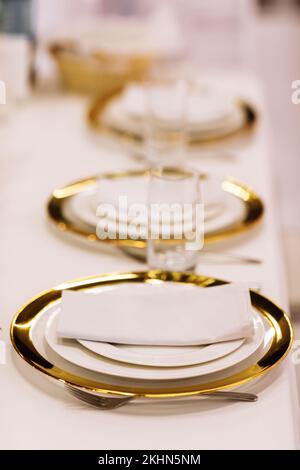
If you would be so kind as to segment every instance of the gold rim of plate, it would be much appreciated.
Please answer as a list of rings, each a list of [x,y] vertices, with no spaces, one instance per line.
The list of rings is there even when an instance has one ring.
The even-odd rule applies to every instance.
[[[97,381],[75,375],[56,366],[50,362],[37,351],[33,343],[31,332],[37,318],[46,313],[50,305],[58,305],[61,301],[62,291],[68,289],[76,291],[94,289],[112,284],[129,283],[175,282],[194,285],[204,288],[225,284],[228,282],[210,277],[188,273],[154,270],[150,271],[106,274],[66,282],[40,294],[23,306],[16,315],[11,324],[11,341],[17,353],[29,364],[41,372],[63,384],[69,384],[84,390],[103,394],[124,396],[133,395],[149,398],[167,398],[193,395],[228,388],[235,387],[261,376],[272,369],[283,360],[291,348],[293,337],[293,331],[289,318],[283,310],[269,299],[254,291],[250,291],[252,305],[267,321],[271,325],[272,339],[269,350],[256,362],[240,371],[219,379],[210,379],[205,383],[186,385],[182,380],[180,385],[169,387],[160,385],[159,381],[151,381],[158,385],[150,388],[144,384],[114,385],[101,381]]]
[[[130,144],[139,144],[143,143],[143,136],[138,132],[133,132],[128,130],[124,130],[114,126],[105,124],[102,119],[102,116],[106,108],[113,100],[118,99],[118,95],[123,91],[123,86],[119,90],[108,93],[104,96],[100,97],[93,101],[88,109],[86,117],[90,127],[96,131],[108,137],[121,139]],[[212,143],[211,144],[246,134],[254,128],[258,120],[258,114],[255,108],[248,102],[240,99],[236,99],[237,105],[241,110],[245,118],[243,125],[238,128],[223,134],[217,135],[202,136],[198,134],[191,133],[189,137],[189,145],[194,146],[207,143]]]
[[[83,227],[67,217],[64,208],[68,199],[90,189],[98,183],[101,178],[114,179],[129,177],[141,177],[149,175],[149,170],[135,170],[120,172],[103,174],[80,180],[63,187],[54,190],[48,202],[47,207],[48,215],[60,231],[73,233],[84,238],[90,242],[108,243],[117,245],[121,247],[146,249],[146,240],[142,239],[133,240],[131,239],[110,239],[100,240],[96,234],[96,226],[94,231],[87,227]],[[264,206],[262,200],[252,189],[232,178],[228,177],[222,182],[222,187],[225,192],[234,196],[240,200],[244,205],[245,209],[243,219],[238,221],[223,228],[204,234],[204,240],[205,244],[219,242],[242,233],[257,225],[262,218],[264,213]],[[205,174],[200,176],[205,178]]]

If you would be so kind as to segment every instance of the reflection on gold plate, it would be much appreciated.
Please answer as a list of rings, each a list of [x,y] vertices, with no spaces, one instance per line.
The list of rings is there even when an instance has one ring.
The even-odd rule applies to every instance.
[[[101,180],[101,178],[112,179],[117,179],[129,177],[144,177],[148,175],[148,170],[134,170],[115,173],[104,174],[84,179],[54,190],[48,204],[47,210],[50,218],[61,232],[68,232],[79,236],[90,242],[105,243],[113,244],[128,249],[135,249],[134,255],[141,256],[146,247],[146,240],[142,239],[110,239],[100,240],[96,234],[96,226],[94,227],[78,223],[68,216],[65,209],[67,204],[71,198],[85,191],[93,189]],[[263,218],[264,208],[262,201],[256,193],[247,186],[231,178],[226,178],[222,184],[222,189],[227,193],[237,198],[244,205],[244,213],[243,218],[221,228],[210,231],[204,235],[205,244],[219,242],[223,240],[240,234],[255,226]],[[205,174],[200,176],[205,179]],[[172,239],[168,241],[172,244]]]
[[[112,384],[109,376],[99,375],[99,380],[71,373],[51,363],[47,357],[38,352],[33,343],[32,336],[32,330],[36,319],[47,314],[48,308],[60,304],[62,291],[67,289],[76,290],[87,290],[92,292],[104,286],[123,283],[175,282],[195,285],[204,288],[225,284],[227,282],[209,277],[188,273],[156,271],[134,272],[108,274],[66,282],[37,296],[21,308],[13,320],[11,326],[11,340],[16,351],[26,362],[41,372],[63,384],[70,384],[85,390],[103,394],[126,395],[136,395],[148,398],[168,398],[182,396],[189,396],[201,393],[214,391],[243,384],[264,374],[276,366],[288,353],[292,344],[293,334],[290,322],[284,311],[270,300],[256,292],[250,291],[252,305],[265,319],[270,324],[271,338],[271,345],[259,360],[255,360],[237,372],[230,369],[223,377],[213,378],[208,375],[204,382],[197,378],[193,379],[193,383],[184,380],[168,383],[157,381],[147,383],[136,381],[122,381],[118,384]]]
[[[109,93],[93,101],[88,110],[87,115],[87,121],[91,128],[108,137],[121,139],[130,144],[139,144],[143,143],[143,136],[139,131],[135,132],[128,130],[122,129],[116,126],[108,125],[103,121],[102,116],[107,107],[111,104],[112,100],[118,99],[118,95],[124,90],[121,87],[120,90]],[[189,144],[193,146],[206,143],[212,143],[237,136],[246,133],[253,128],[257,121],[258,117],[257,112],[251,104],[242,100],[237,100],[237,105],[240,109],[244,117],[242,125],[238,128],[228,132],[212,133],[209,135],[194,133],[189,134]]]

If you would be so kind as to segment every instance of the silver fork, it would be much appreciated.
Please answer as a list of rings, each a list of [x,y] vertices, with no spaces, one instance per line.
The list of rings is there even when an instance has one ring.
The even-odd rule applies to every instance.
[[[67,391],[73,396],[78,399],[90,405],[98,408],[102,410],[110,410],[118,408],[130,402],[139,397],[138,395],[135,395],[118,398],[104,397],[87,392],[81,390],[73,386],[66,384],[65,386]],[[258,400],[258,396],[254,394],[250,393],[241,392],[223,391],[218,391],[214,392],[204,393],[200,393],[196,396],[202,396],[220,399],[223,399],[235,401],[250,402],[254,402]]]

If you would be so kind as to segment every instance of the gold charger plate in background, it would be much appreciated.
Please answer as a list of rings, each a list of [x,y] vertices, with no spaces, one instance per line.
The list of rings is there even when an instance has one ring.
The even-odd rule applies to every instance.
[[[106,108],[110,104],[112,100],[118,99],[118,95],[123,91],[122,87],[118,92],[113,92],[96,99],[90,106],[87,113],[87,121],[91,128],[108,137],[113,138],[117,138],[123,140],[127,143],[136,145],[143,143],[144,139],[140,133],[122,129],[115,126],[109,125],[103,122],[102,116]],[[189,145],[196,145],[208,143],[212,143],[244,134],[253,128],[256,123],[258,118],[257,113],[253,106],[248,102],[241,100],[237,100],[237,105],[241,110],[244,116],[244,122],[239,128],[226,132],[215,135],[212,132],[211,135],[203,135],[192,133],[189,136]]]
[[[284,311],[270,300],[256,292],[250,291],[252,304],[270,325],[272,333],[271,345],[261,358],[244,369],[237,372],[229,371],[229,375],[222,378],[209,378],[204,382],[197,379],[191,385],[186,381],[176,381],[175,385],[163,384],[158,381],[151,381],[151,386],[146,384],[133,381],[121,383],[118,385],[110,383],[109,376],[107,382],[103,378],[103,374],[99,375],[102,379],[96,380],[73,374],[53,364],[37,351],[33,343],[31,332],[36,320],[47,313],[49,306],[60,305],[62,292],[66,289],[92,291],[102,286],[124,283],[174,282],[191,284],[204,288],[225,284],[227,282],[208,277],[189,273],[154,271],[146,271],[144,272],[135,272],[108,274],[66,282],[37,296],[21,308],[13,320],[11,326],[11,341],[18,354],[28,363],[37,370],[63,384],[69,384],[85,390],[103,394],[124,395],[136,395],[148,398],[168,398],[182,396],[190,396],[201,393],[214,391],[243,384],[264,374],[276,366],[288,353],[292,344],[293,334],[290,322]]]
[[[146,247],[146,240],[142,239],[135,240],[131,239],[110,239],[100,240],[96,234],[96,227],[92,228],[86,224],[77,223],[68,216],[65,209],[68,202],[71,198],[83,192],[90,190],[101,181],[101,177],[108,179],[116,179],[130,177],[142,177],[147,176],[149,170],[135,170],[115,173],[104,174],[80,180],[64,187],[60,188],[54,190],[50,199],[48,202],[47,209],[50,219],[61,232],[66,232],[74,234],[90,242],[105,243],[113,244],[132,252],[133,255],[142,257]],[[222,187],[225,192],[238,198],[244,204],[244,215],[242,219],[221,229],[214,230],[204,235],[205,244],[219,242],[240,234],[252,228],[262,219],[264,211],[264,207],[261,199],[254,191],[247,186],[231,178],[227,178],[222,182]]]

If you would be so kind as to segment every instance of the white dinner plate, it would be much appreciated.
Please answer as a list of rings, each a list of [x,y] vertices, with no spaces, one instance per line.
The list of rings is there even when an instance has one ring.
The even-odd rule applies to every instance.
[[[244,339],[216,343],[210,345],[196,346],[184,346],[176,347],[128,345],[120,344],[115,344],[84,340],[76,340],[82,345],[88,349],[102,356],[118,361],[131,364],[135,364],[147,366],[166,367],[179,367],[193,365],[211,361],[229,354],[242,345]]]
[[[223,229],[236,223],[239,221],[243,220],[245,213],[245,207],[242,200],[237,199],[234,195],[224,193],[224,199],[222,204],[213,209],[214,213],[211,212],[211,216],[207,218],[205,213],[205,233],[209,233]],[[66,213],[69,219],[74,221],[77,223],[82,223],[94,231],[100,220],[97,216],[93,207],[95,195],[95,188],[75,195],[67,201],[65,208]],[[127,232],[129,227],[120,221],[118,224],[118,233]],[[111,227],[114,232],[115,226],[113,222],[106,218],[104,222],[108,228]],[[130,225],[130,229],[135,233],[135,229],[134,225]],[[144,229],[142,225],[139,229],[139,234]],[[146,227],[144,227],[145,232],[146,234]]]
[[[217,359],[206,363],[182,367],[150,367],[131,364],[127,364],[109,359],[89,351],[75,340],[59,338],[56,333],[58,316],[61,308],[56,308],[49,317],[45,331],[45,338],[49,346],[53,351],[66,360],[78,366],[97,372],[113,376],[144,380],[167,380],[189,378],[215,373],[236,365],[247,359],[258,351],[263,345],[265,337],[265,330],[266,326],[261,317],[255,310],[253,310],[254,334],[252,338],[247,338],[239,348],[223,357]]]
[[[118,196],[127,194],[127,207],[137,202],[142,204],[147,202],[147,187],[148,181],[147,177],[137,177],[133,176],[116,181],[118,182],[103,180],[99,179],[96,185],[86,191],[78,193],[68,200],[65,206],[65,210],[67,215],[74,223],[87,225],[90,229],[94,231],[101,218],[96,216],[97,205],[101,202],[110,204],[114,207],[118,207]],[[245,214],[245,206],[243,201],[228,193],[222,189],[221,181],[224,179],[219,175],[209,175],[207,179],[201,185],[201,192],[203,193],[204,207],[205,234],[224,229],[244,219]],[[101,223],[105,230],[111,230],[121,235],[128,236],[128,228],[134,239],[147,237],[147,227],[142,224],[136,226],[132,223],[128,224],[123,221],[121,212],[118,216],[118,223],[106,217],[101,219]],[[182,226],[178,226],[181,234]],[[100,189],[102,183],[102,193]],[[176,232],[176,222],[174,228]],[[116,188],[113,184],[117,184]]]
[[[129,208],[137,204],[141,205],[148,206],[148,196],[149,180],[146,176],[138,178],[134,176],[115,180],[111,180],[99,179],[97,187],[90,198],[90,208],[91,212],[94,217],[100,204],[111,204],[116,210],[114,214],[119,222],[124,223],[132,222],[129,217]],[[200,191],[204,205],[204,215],[206,221],[215,217],[224,210],[224,205],[223,201],[225,193],[222,188],[223,177],[216,175],[213,176],[209,175],[200,185]],[[139,212],[139,219],[138,223],[144,225],[148,223],[148,214]],[[182,222],[182,214],[175,214],[174,222]],[[126,205],[124,206],[119,204],[120,200],[120,196],[126,197]],[[176,202],[171,199],[169,203]]]
[[[244,111],[238,104],[234,104],[231,109],[231,112],[224,118],[211,121],[193,122],[188,123],[188,131],[195,137],[212,137],[216,135],[224,135],[236,131],[244,125],[246,118]],[[125,132],[143,136],[144,134],[144,119],[138,119],[128,112],[122,101],[121,97],[114,98],[104,110],[102,117],[103,123],[108,126],[119,130]]]

